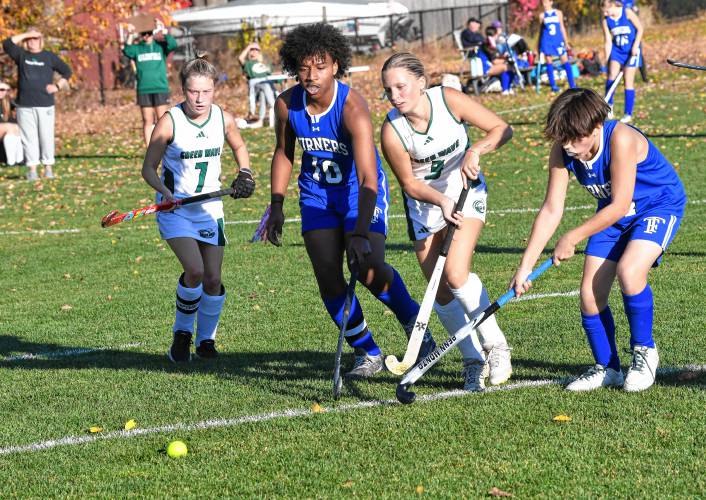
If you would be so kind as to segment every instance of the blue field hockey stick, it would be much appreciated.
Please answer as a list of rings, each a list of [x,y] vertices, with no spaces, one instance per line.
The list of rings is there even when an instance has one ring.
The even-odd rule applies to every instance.
[[[452,348],[469,335],[475,329],[498,310],[515,297],[515,292],[513,287],[474,318],[460,330],[452,335],[445,341],[436,347],[437,348],[415,365],[410,371],[406,373],[397,387],[396,394],[398,401],[404,404],[412,404],[417,396],[414,392],[409,391],[409,388],[448,352]],[[527,281],[532,281],[540,276],[553,265],[553,258],[551,257],[544,262],[527,277]]]

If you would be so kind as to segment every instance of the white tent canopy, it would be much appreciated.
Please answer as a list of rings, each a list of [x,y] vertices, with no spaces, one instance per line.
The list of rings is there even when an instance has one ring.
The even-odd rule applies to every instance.
[[[380,25],[388,21],[384,17],[404,15],[409,13],[408,8],[396,1],[374,2],[355,0],[332,2],[275,0],[271,1],[243,0],[216,7],[183,9],[173,13],[172,18],[195,34],[240,30],[242,22],[247,22],[256,28],[271,26],[275,27],[314,23],[324,20],[333,24],[337,21],[350,20],[354,18],[373,17],[379,16],[375,23]],[[361,21],[361,25],[369,23]]]

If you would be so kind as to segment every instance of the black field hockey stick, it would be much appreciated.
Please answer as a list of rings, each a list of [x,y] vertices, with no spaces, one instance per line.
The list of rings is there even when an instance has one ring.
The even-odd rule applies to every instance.
[[[507,291],[507,292],[474,318],[465,326],[442,343],[433,351],[423,359],[411,370],[405,375],[397,387],[396,394],[398,401],[404,404],[409,404],[413,403],[416,397],[415,393],[408,389],[448,352],[462,340],[469,336],[473,330],[479,326],[499,309],[515,297],[514,287]],[[533,281],[553,265],[553,258],[550,257],[536,269],[527,277],[527,281]]]
[[[427,286],[425,294],[416,319],[414,327],[409,339],[407,348],[403,358],[400,362],[394,355],[388,355],[385,360],[385,364],[388,370],[394,374],[403,375],[416,361],[424,335],[426,331],[433,308],[448,252],[456,229],[455,225],[449,224],[435,267]],[[481,181],[475,180],[463,189],[454,208],[454,212],[463,210],[469,190],[479,185]]]
[[[344,338],[350,315],[353,297],[355,292],[355,288],[358,276],[358,267],[355,263],[351,273],[350,280],[347,286],[340,332],[339,334],[335,358],[333,376],[333,394],[334,400],[338,400],[341,394],[342,384],[343,384],[340,372]]]
[[[124,221],[132,220],[157,212],[170,210],[177,207],[233,194],[234,190],[233,187],[209,193],[204,193],[186,198],[149,205],[141,208],[135,209],[125,213],[120,213],[116,210],[111,211],[101,219],[101,227],[107,227],[112,226]]]
[[[669,64],[677,67],[689,69],[702,71],[706,71],[706,66],[703,66],[686,63],[677,61],[670,59],[666,59]]]

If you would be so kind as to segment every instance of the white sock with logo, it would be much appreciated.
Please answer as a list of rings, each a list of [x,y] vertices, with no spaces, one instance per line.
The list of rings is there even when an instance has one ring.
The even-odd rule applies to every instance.
[[[487,292],[480,279],[475,273],[469,273],[469,277],[466,283],[458,289],[450,288],[453,294],[463,307],[466,314],[471,318],[481,313],[490,303]],[[478,328],[478,333],[483,347],[487,352],[494,346],[507,344],[504,334],[498,325],[494,315],[484,321]]]
[[[441,305],[436,302],[434,304],[434,308],[438,316],[440,321],[450,336],[457,333],[468,324],[468,319],[462,306],[456,298],[446,305]],[[474,329],[468,337],[459,342],[458,347],[461,352],[464,359],[476,359],[481,361],[485,360],[482,347],[478,338],[477,331]]]

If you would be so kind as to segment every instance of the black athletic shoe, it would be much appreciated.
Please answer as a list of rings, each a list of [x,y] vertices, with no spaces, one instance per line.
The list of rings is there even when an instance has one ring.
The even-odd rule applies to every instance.
[[[215,341],[209,339],[207,340],[203,340],[196,348],[195,352],[198,357],[204,359],[213,359],[218,357],[218,353],[215,347]]]
[[[175,363],[180,363],[189,362],[191,358],[190,348],[192,335],[191,333],[184,331],[178,331],[174,333],[172,346],[168,352],[168,356],[171,361]]]

